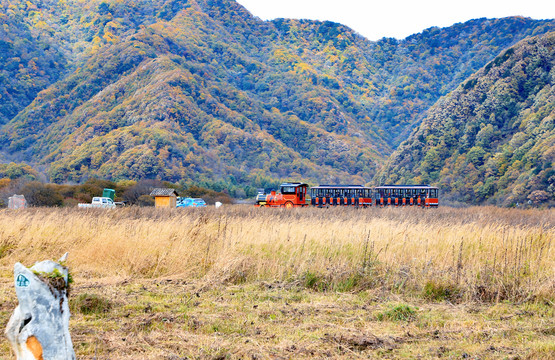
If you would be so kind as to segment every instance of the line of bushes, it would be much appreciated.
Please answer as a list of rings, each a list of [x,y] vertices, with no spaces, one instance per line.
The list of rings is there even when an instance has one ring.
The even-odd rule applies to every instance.
[[[149,194],[153,187],[165,187],[174,188],[182,197],[201,197],[210,205],[218,201],[224,203],[232,203],[232,199],[228,194],[196,186],[190,186],[155,180],[143,180],[135,181],[131,180],[116,182],[99,179],[90,179],[82,184],[59,184],[47,183],[25,177],[13,179],[7,177],[0,179],[0,207],[6,207],[8,203],[8,198],[14,194],[20,194],[24,195],[29,206],[45,206],[49,207],[56,206],[75,206],[79,203],[90,203],[93,197],[102,195],[104,188],[114,189],[116,193],[116,201],[124,202],[128,205],[147,206],[154,206],[154,199]]]

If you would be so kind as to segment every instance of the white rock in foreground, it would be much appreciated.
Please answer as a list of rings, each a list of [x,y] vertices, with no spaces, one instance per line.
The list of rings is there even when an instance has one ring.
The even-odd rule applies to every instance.
[[[69,321],[70,315],[67,295],[68,285],[68,268],[53,261],[48,260],[36,263],[30,270],[20,263],[16,263],[14,267],[14,276],[16,291],[19,303],[11,317],[6,329],[5,333],[15,353],[18,360],[75,360],[75,355],[69,331]],[[60,263],[66,260],[67,253],[60,259]]]

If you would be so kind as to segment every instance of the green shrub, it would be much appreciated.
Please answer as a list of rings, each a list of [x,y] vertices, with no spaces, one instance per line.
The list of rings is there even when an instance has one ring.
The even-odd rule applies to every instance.
[[[74,300],[72,304],[72,311],[78,311],[84,315],[97,314],[101,314],[109,312],[112,307],[111,302],[107,299],[95,294],[84,293]]]
[[[345,279],[338,280],[335,282],[333,286],[333,290],[339,292],[348,292],[356,288],[359,283],[361,277],[357,274],[351,274],[351,275],[344,278]]]
[[[433,281],[428,281],[425,285],[422,291],[422,295],[425,299],[433,301],[442,301],[446,300],[453,301],[460,299],[461,291],[453,284],[449,284],[441,282]]]
[[[393,306],[388,310],[377,314],[376,317],[379,321],[413,321],[416,317],[416,311],[419,309],[406,304],[398,304]]]
[[[45,184],[35,181],[33,181],[28,183],[22,188],[21,192],[25,197],[29,205],[34,206],[62,206],[63,202],[62,196],[56,191],[55,187],[51,184]]]
[[[313,289],[317,289],[321,281],[321,277],[317,274],[307,270],[304,275],[304,285],[306,288]]]

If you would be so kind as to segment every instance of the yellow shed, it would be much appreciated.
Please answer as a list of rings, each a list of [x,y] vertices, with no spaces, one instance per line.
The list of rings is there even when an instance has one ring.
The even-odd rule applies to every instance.
[[[176,201],[178,194],[175,189],[169,188],[155,188],[151,191],[150,195],[155,197],[155,207],[163,207],[176,208]]]

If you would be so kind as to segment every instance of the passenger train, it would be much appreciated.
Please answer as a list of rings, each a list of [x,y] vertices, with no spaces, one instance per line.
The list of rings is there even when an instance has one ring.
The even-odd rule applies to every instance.
[[[321,185],[310,188],[306,183],[293,182],[280,184],[280,192],[273,191],[269,194],[259,193],[256,198],[256,207],[283,207],[287,208],[312,206],[317,207],[330,207],[341,206],[366,207],[377,206],[381,207],[392,206],[415,206],[429,208],[439,206],[439,188],[426,185],[387,185],[375,187],[367,187],[360,185]]]

